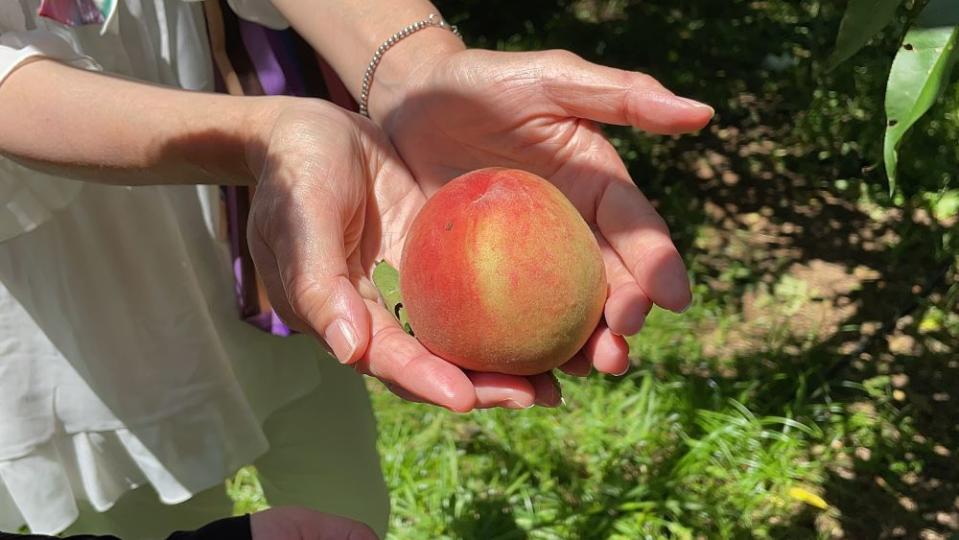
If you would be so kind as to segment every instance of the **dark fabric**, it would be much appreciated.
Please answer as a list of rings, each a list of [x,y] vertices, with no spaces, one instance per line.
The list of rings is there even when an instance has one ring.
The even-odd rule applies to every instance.
[[[251,540],[250,515],[222,519],[211,523],[195,531],[178,531],[171,534],[166,540]],[[110,535],[103,536],[83,535],[64,537],[57,537],[41,535],[26,535],[0,532],[0,540],[122,540]]]
[[[6,533],[0,530],[0,540],[121,540],[115,536],[108,535],[106,536],[95,536],[87,534],[82,534],[78,536],[48,536],[40,534],[26,534]]]
[[[251,528],[249,515],[239,516],[240,517],[227,518],[215,521],[195,531],[181,531],[175,532],[168,537],[168,540],[251,540]]]
[[[42,535],[20,534],[0,532],[0,540],[121,540],[116,537],[111,535],[103,536],[84,535],[64,537],[58,537]]]

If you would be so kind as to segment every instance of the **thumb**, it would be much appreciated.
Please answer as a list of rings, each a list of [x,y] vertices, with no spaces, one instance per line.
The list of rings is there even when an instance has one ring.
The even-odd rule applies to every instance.
[[[300,208],[274,214],[270,229],[274,229],[273,234],[260,235],[264,242],[273,252],[286,301],[295,315],[328,345],[341,363],[352,364],[362,356],[369,344],[371,321],[364,301],[350,278],[345,245],[343,223],[335,204],[329,199],[319,204],[302,204]]]
[[[536,55],[535,64],[539,66],[540,80],[544,93],[551,102],[569,116],[615,125],[630,125],[651,133],[662,134],[675,134],[699,130],[707,124],[714,114],[713,108],[708,105],[686,98],[675,95],[652,77],[643,73],[621,70],[591,63],[570,52],[561,50],[528,54]]]
[[[370,317],[362,298],[348,277],[340,274],[327,277],[319,276],[314,278],[296,277],[287,282],[285,286],[290,304],[294,312],[328,345],[340,363],[353,364],[363,355],[369,345],[370,327]]]

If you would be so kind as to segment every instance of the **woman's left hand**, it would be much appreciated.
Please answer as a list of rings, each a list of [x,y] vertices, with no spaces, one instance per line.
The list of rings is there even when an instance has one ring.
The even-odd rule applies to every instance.
[[[618,154],[594,122],[633,126],[656,134],[677,134],[702,129],[714,114],[709,106],[677,96],[647,75],[595,65],[565,51],[517,53],[465,50],[452,53],[412,72],[399,97],[379,120],[427,196],[461,173],[484,167],[501,166],[527,170],[550,180],[567,195],[596,233],[605,260],[610,288],[602,322],[582,352],[563,369],[584,376],[594,365],[600,372],[624,374],[630,365],[624,336],[639,332],[653,303],[674,311],[683,311],[692,299],[685,266],[662,218],[634,184]]]

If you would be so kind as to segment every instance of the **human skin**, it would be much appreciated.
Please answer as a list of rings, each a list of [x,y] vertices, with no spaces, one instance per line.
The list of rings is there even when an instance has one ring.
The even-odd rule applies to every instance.
[[[377,540],[376,534],[366,525],[350,519],[305,508],[304,507],[276,507],[251,514],[250,518],[251,540]]]
[[[398,260],[407,225],[426,199],[380,130],[367,120],[323,101],[280,97],[246,98],[169,89],[73,68],[51,60],[37,60],[15,69],[0,87],[0,153],[28,166],[93,182],[122,185],[231,183],[257,185],[249,222],[249,244],[276,310],[292,327],[315,335],[331,345],[339,360],[380,379],[402,396],[463,412],[478,407],[526,407],[536,400],[548,406],[559,402],[559,392],[548,379],[536,380],[537,388],[523,392],[482,380],[471,381],[462,370],[433,355],[401,330],[394,318],[376,301],[377,293],[367,277],[376,259]],[[333,330],[342,319],[355,330],[354,342],[344,339]],[[111,100],[91,99],[110,94]]]
[[[555,379],[548,375],[528,378],[462,371],[398,337],[397,328],[368,305],[372,287],[352,259],[360,237],[372,236],[385,247],[402,240],[405,215],[447,180],[469,170],[495,165],[523,168],[549,179],[566,194],[596,232],[606,264],[610,290],[602,323],[584,348],[564,369],[583,376],[594,366],[605,373],[624,373],[629,364],[624,336],[639,330],[652,303],[680,311],[691,299],[685,269],[661,218],[632,182],[621,161],[592,121],[632,125],[656,133],[678,133],[703,127],[713,110],[675,96],[646,75],[592,65],[565,52],[505,53],[466,50],[450,32],[432,27],[408,38],[389,51],[377,72],[371,96],[372,120],[381,123],[413,175],[404,167],[349,169],[357,177],[285,178],[270,163],[289,161],[262,149],[280,145],[268,137],[279,117],[292,124],[276,101],[181,92],[83,72],[49,61],[37,61],[17,69],[0,87],[0,151],[32,166],[100,182],[126,184],[175,183],[260,183],[253,210],[284,204],[294,209],[315,201],[303,196],[316,181],[335,196],[318,214],[332,218],[272,227],[273,217],[263,210],[251,221],[271,231],[287,250],[253,249],[262,273],[277,272],[283,279],[269,280],[268,293],[279,313],[295,327],[309,329],[330,345],[340,360],[381,378],[400,396],[457,410],[494,406],[556,405],[560,398]],[[421,0],[313,1],[274,0],[303,35],[329,60],[355,95],[371,53],[405,16],[415,21],[436,9]],[[302,138],[321,148],[336,148],[369,164],[369,154],[385,155],[383,138],[355,135],[370,133],[368,125],[350,117],[332,122],[346,134],[333,146],[311,128]],[[369,216],[383,208],[379,232],[347,218],[359,207],[366,213],[368,196],[358,197],[359,186],[372,186],[371,175],[404,203],[402,212],[374,204]],[[308,151],[304,142],[290,135],[283,141],[319,168],[344,172]],[[282,237],[323,239],[328,251],[290,251],[291,240]],[[87,98],[111,94],[111,102]]]
[[[711,107],[673,94],[648,75],[592,64],[566,51],[511,53],[467,49],[450,31],[429,27],[406,38],[385,53],[373,80],[369,106],[371,118],[383,127],[426,196],[432,194],[447,181],[471,170],[494,166],[524,169],[548,179],[563,191],[595,231],[606,265],[610,291],[604,312],[604,321],[578,356],[564,367],[565,371],[584,376],[593,367],[605,373],[622,374],[629,368],[628,348],[623,337],[639,331],[652,304],[682,312],[692,300],[685,266],[661,217],[636,186],[622,161],[594,122],[631,126],[656,134],[677,134],[701,130],[714,114]],[[358,96],[362,75],[374,50],[388,37],[407,24],[441,11],[425,0],[273,0],[276,5],[340,75],[354,96]],[[527,380],[503,377],[498,383],[523,391],[531,390]]]

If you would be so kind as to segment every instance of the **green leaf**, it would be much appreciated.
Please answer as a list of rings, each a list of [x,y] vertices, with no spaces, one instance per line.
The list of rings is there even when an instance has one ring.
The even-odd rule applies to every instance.
[[[408,334],[413,335],[413,332],[407,317],[403,302],[399,285],[399,275],[397,270],[385,261],[380,261],[375,264],[372,276],[373,281],[389,311],[397,318],[403,328]]]
[[[835,48],[826,64],[826,69],[831,70],[858,52],[869,40],[886,26],[893,18],[902,0],[849,0],[848,4],[839,28]]]
[[[959,30],[959,3],[954,0],[931,0],[907,34],[895,58],[888,78],[885,104],[887,123],[884,144],[884,160],[891,193],[895,191],[899,143],[906,132],[936,101],[949,77],[951,69],[956,60],[955,47]]]

